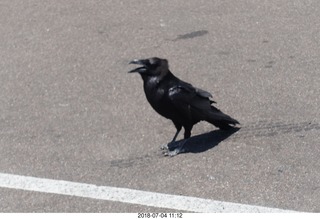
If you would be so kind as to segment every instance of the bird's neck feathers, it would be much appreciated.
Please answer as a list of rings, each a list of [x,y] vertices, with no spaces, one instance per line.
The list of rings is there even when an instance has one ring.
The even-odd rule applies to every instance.
[[[151,82],[152,83],[157,83],[157,84],[161,82],[165,77],[170,77],[174,75],[170,72],[170,71],[168,68],[167,70],[161,71],[157,74],[141,74],[141,76],[144,82],[147,83]]]
[[[159,81],[162,81],[167,75],[172,74],[169,69],[165,69],[165,70],[160,71],[160,73],[157,77]]]

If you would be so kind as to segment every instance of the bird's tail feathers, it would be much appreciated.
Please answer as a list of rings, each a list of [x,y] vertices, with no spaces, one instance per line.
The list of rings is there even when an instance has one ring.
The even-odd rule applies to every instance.
[[[233,127],[237,124],[241,124],[235,119],[234,119],[227,115],[222,112],[218,109],[213,106],[211,106],[211,108],[212,110],[208,113],[206,121],[221,129],[228,129]]]

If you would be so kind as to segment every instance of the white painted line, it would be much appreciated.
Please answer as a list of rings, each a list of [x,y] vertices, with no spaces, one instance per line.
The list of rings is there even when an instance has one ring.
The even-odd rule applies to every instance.
[[[294,212],[294,211],[250,205],[218,201],[193,197],[166,194],[143,191],[130,189],[104,186],[98,186],[91,184],[41,178],[9,174],[4,173],[0,173],[0,187],[7,188],[16,189],[39,192],[90,198],[94,199],[112,201],[149,206],[153,207],[179,210],[184,211],[210,213],[218,212],[219,213],[236,212],[257,213],[261,212],[266,213],[270,213],[272,212],[277,213]]]

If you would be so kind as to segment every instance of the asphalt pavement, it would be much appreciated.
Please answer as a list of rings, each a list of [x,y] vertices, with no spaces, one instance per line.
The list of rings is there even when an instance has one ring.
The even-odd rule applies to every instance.
[[[271,0],[267,1],[245,0],[136,1],[36,0],[1,0],[0,8],[0,173],[43,178],[185,196],[236,203],[307,212],[320,212],[320,61],[320,1],[310,0]],[[133,67],[128,65],[129,61],[136,58],[146,58],[154,56],[168,59],[171,71],[181,79],[212,93],[217,107],[240,122],[241,129],[233,133],[225,133],[204,122],[197,124],[193,129],[188,152],[172,158],[163,156],[159,146],[171,140],[175,132],[173,124],[153,111],[144,95],[141,77],[126,72]],[[0,212],[165,212],[174,210],[117,202],[0,187]]]

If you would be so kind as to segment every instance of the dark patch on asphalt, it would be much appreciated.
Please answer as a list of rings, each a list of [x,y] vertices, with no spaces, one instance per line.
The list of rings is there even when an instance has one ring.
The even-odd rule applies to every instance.
[[[248,59],[247,62],[252,63],[256,62],[256,60],[254,59]]]
[[[220,51],[219,50],[218,55],[223,56],[231,55],[230,54],[230,52],[226,51]]]
[[[206,30],[198,30],[200,31],[195,31],[188,33],[180,35],[178,35],[176,39],[172,40],[173,41],[181,40],[190,39],[197,37],[198,37],[208,34],[208,31]]]
[[[136,157],[133,157],[125,159],[112,160],[110,163],[110,167],[113,168],[127,168],[138,165],[148,165],[151,161],[156,159],[158,157],[155,152],[153,155],[147,154]],[[160,156],[163,157],[163,156],[164,155]],[[161,153],[156,153],[159,154]]]
[[[265,66],[265,68],[272,68],[275,63],[275,61],[269,61]]]

